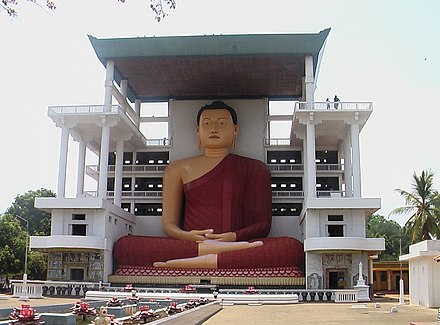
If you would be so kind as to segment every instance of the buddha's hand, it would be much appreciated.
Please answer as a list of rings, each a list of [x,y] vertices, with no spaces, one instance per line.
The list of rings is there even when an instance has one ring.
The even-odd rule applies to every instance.
[[[204,230],[193,230],[189,231],[190,236],[189,240],[192,240],[197,242],[201,242],[205,240],[206,240],[207,237],[205,236],[212,234],[214,230],[212,229],[206,229]]]
[[[229,242],[235,242],[236,240],[236,234],[233,232],[227,232],[225,233],[217,234],[213,233],[209,233],[205,234],[205,238],[207,239],[220,241]]]

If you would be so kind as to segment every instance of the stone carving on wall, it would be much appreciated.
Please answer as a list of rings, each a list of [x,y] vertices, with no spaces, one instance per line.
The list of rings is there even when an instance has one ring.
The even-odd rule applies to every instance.
[[[320,276],[316,273],[313,273],[307,277],[307,288],[310,289],[321,289],[322,287],[322,277]]]
[[[322,257],[322,264],[324,269],[329,268],[350,268],[352,264],[352,255],[350,254],[323,254]]]

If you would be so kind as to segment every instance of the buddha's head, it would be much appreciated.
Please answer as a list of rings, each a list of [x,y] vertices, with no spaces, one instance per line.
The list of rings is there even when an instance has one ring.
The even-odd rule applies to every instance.
[[[238,133],[237,114],[233,108],[221,101],[214,101],[213,103],[203,106],[199,111],[197,115],[197,126],[196,131],[199,143],[202,148],[218,149],[229,148],[235,148],[236,138]]]

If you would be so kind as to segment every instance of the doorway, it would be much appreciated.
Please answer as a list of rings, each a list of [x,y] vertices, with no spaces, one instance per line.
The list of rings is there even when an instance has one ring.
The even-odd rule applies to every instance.
[[[344,289],[346,286],[346,272],[342,270],[331,270],[333,271],[328,271],[328,288],[331,289]]]
[[[84,279],[84,269],[80,268],[71,268],[70,271],[70,280],[79,281],[83,281]]]

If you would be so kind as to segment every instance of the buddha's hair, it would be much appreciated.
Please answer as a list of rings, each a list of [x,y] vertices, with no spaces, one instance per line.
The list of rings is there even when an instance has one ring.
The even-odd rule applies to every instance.
[[[201,114],[206,110],[215,109],[224,109],[228,110],[231,115],[233,122],[234,125],[237,125],[238,119],[237,120],[237,115],[234,109],[235,108],[233,108],[222,101],[217,100],[200,108],[200,109],[197,114],[197,125],[199,125],[200,121]]]

